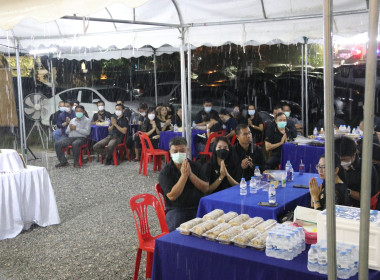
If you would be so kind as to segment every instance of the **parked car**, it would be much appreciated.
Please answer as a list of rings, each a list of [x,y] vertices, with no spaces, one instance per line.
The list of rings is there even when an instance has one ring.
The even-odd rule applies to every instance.
[[[276,77],[281,75],[284,72],[290,71],[291,69],[290,65],[286,64],[268,64],[264,69],[264,71],[265,73],[269,73],[275,75]]]
[[[44,105],[47,110],[42,116],[41,124],[48,126],[50,125],[49,120],[51,114],[57,111],[58,102],[62,100],[78,100],[80,104],[84,106],[90,118],[98,111],[97,107],[97,103],[100,99],[105,102],[105,110],[110,112],[114,112],[115,110],[116,101],[120,98],[125,101],[125,104],[133,111],[137,111],[138,107],[138,103],[135,101],[130,101],[131,99],[130,93],[125,90],[118,87],[110,86],[98,86],[93,88],[87,87],[80,87],[68,89],[61,92],[57,93],[55,97],[56,101],[56,105],[54,107],[54,97],[45,100]]]

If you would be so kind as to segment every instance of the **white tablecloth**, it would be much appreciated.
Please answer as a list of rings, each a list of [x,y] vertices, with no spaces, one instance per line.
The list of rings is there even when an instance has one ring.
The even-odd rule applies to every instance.
[[[23,229],[29,229],[32,224],[35,223],[43,227],[60,223],[60,220],[54,193],[48,173],[44,167],[28,166],[28,168],[18,172],[0,174],[0,240],[17,236]]]
[[[22,161],[17,151],[10,149],[1,149],[0,158],[0,173],[3,172],[8,172],[19,171],[24,170],[24,166]]]

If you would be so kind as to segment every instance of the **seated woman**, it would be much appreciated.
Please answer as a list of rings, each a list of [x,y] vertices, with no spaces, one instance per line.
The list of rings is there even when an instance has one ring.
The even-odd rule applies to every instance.
[[[213,150],[211,161],[203,165],[201,171],[202,176],[209,184],[209,189],[208,193],[212,193],[220,191],[235,185],[240,184],[233,178],[234,172],[234,166],[232,160],[232,147],[227,137],[222,136],[217,138],[215,142],[215,146]]]
[[[319,160],[317,167],[316,167],[320,178],[324,180],[320,187],[318,185],[316,179],[312,178],[309,183],[309,189],[311,197],[311,207],[318,210],[324,210],[326,207],[326,201],[325,168],[325,155],[322,155]],[[338,205],[349,205],[348,191],[346,186],[338,174],[341,167],[340,162],[341,164],[338,154],[335,153],[335,204]]]
[[[159,121],[156,117],[154,108],[149,108],[147,112],[147,114],[148,118],[146,119],[142,125],[141,130],[142,132],[146,133],[149,137],[151,141],[154,148],[158,148],[159,134],[161,132],[159,128]]]
[[[286,116],[282,111],[275,116],[275,121],[274,125],[272,125],[266,130],[265,145],[267,151],[270,152],[270,157],[267,161],[267,168],[270,169],[277,169],[277,168],[281,161],[281,155],[282,145],[286,142],[287,138],[287,134],[288,130],[286,126],[287,125]]]
[[[175,116],[171,119],[172,125],[173,127],[176,123],[178,128],[182,127],[182,108],[180,107],[178,107]]]
[[[233,118],[237,121],[237,124],[241,124],[245,123],[245,119],[242,114],[243,110],[242,106],[237,105],[236,104],[233,108],[232,114],[231,114]]]
[[[255,109],[255,105],[253,104],[249,104],[247,118],[245,123],[248,124],[249,127],[252,134],[253,140],[256,143],[261,142],[263,137],[264,126],[263,121],[259,114]]]
[[[166,106],[161,106],[157,107],[157,117],[159,126],[157,127],[161,130],[159,131],[166,131],[171,129],[171,120],[172,119],[168,118],[168,112]]]

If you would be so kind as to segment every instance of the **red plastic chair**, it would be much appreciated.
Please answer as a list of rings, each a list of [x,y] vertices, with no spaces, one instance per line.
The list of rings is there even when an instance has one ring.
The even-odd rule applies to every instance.
[[[375,210],[376,210],[377,203],[379,198],[380,192],[379,190],[379,192],[375,194],[375,195],[371,197],[370,205],[370,209]]]
[[[158,200],[154,195],[150,194],[142,194],[132,197],[129,201],[135,223],[138,236],[139,244],[136,257],[135,267],[134,280],[138,280],[138,276],[141,258],[142,250],[147,251],[146,270],[146,278],[151,278],[152,267],[154,248],[156,239],[164,235],[169,233],[169,231],[165,219],[165,214],[163,209]],[[149,230],[149,225],[148,218],[147,214],[148,206],[152,206],[155,211],[160,224],[161,230],[161,234],[156,236],[152,237]],[[138,224],[135,214],[137,215],[139,223]]]
[[[91,162],[91,158],[89,149],[88,142],[89,138],[87,136],[86,143],[80,147],[79,159],[78,162],[81,167],[83,164],[83,160],[84,150],[86,150],[88,157],[88,161]],[[66,154],[70,154],[70,150],[72,149],[72,145],[69,145],[69,146],[62,148],[62,151],[68,153]]]
[[[159,149],[154,149],[149,137],[146,133],[139,131],[138,133],[141,143],[142,148],[139,173],[140,175],[143,167],[143,176],[147,176],[147,170],[149,161],[153,158],[153,171],[160,170],[161,170],[161,157],[164,156],[166,157],[166,163],[170,162],[169,161],[169,155],[168,151],[166,151]]]
[[[208,139],[206,144],[205,149],[203,152],[199,152],[198,155],[204,155],[206,159],[206,162],[209,161],[212,155],[212,152],[209,152],[209,150],[212,139],[225,135],[225,130],[211,133]]]
[[[124,135],[123,142],[115,146],[113,152],[113,161],[115,166],[117,166],[119,165],[117,157],[117,156],[119,152],[119,157],[121,161],[123,161],[125,157],[124,154],[124,150],[127,156],[129,162],[131,159],[127,147],[126,149],[126,145],[127,133]],[[103,165],[104,158],[103,160],[103,156],[101,156],[101,162]]]
[[[155,186],[155,190],[157,194],[159,201],[161,205],[165,212],[166,208],[165,201],[165,196],[159,183],[158,182]]]

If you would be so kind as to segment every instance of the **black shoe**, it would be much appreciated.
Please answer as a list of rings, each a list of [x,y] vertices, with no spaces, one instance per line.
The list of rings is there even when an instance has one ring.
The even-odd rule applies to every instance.
[[[105,161],[104,165],[113,165],[113,160],[112,159],[110,160],[105,160]]]
[[[81,168],[81,166],[79,164],[75,163],[74,163],[73,167],[76,168]]]
[[[65,162],[61,163],[61,162],[57,164],[54,166],[57,168],[68,166],[68,162]]]

